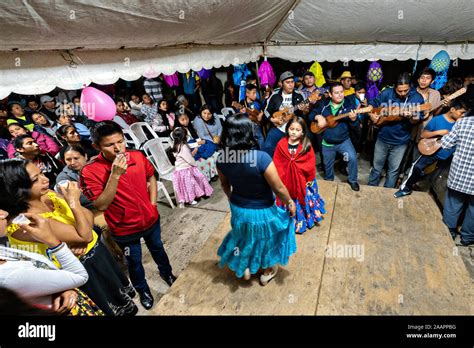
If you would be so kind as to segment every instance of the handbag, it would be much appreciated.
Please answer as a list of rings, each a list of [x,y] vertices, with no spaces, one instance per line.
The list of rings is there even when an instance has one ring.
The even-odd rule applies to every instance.
[[[215,135],[215,136],[212,135],[208,127],[207,126],[206,122],[203,120],[204,125],[210,137],[211,137],[214,144],[219,144],[220,142],[220,136]]]

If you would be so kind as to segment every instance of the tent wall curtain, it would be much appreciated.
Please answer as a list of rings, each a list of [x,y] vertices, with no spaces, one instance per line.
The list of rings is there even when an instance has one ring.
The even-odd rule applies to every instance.
[[[73,90],[82,88],[92,82],[99,84],[113,84],[120,78],[130,81],[136,80],[142,76],[155,77],[162,73],[170,75],[177,71],[183,73],[192,69],[197,71],[203,68],[227,66],[231,64],[241,64],[256,61],[262,54],[263,50],[261,46],[226,47],[212,47],[174,48],[143,50],[138,49],[108,50],[93,51],[87,50],[75,52],[71,55],[58,51],[26,52],[0,52],[0,99],[6,97],[12,92],[20,94],[38,94],[47,93],[57,87],[67,90]]]

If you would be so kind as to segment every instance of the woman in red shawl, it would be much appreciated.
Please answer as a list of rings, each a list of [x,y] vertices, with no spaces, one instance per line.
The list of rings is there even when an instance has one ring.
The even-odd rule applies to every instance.
[[[324,205],[324,200],[319,196],[316,178],[316,161],[314,153],[307,135],[307,128],[303,118],[296,117],[288,122],[286,129],[286,137],[282,138],[277,145],[273,158],[276,168],[281,179],[289,191],[291,198],[295,201],[297,210],[295,222],[297,233],[304,233],[307,229],[311,229],[315,223],[322,220],[322,216],[325,212]],[[276,204],[282,208],[283,204],[278,198]]]

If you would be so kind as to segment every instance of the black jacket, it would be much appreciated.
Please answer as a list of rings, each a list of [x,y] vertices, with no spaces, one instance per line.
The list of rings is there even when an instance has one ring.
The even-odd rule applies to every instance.
[[[284,91],[281,89],[272,94],[268,100],[264,112],[265,115],[269,120],[275,112],[280,110],[280,107],[283,101],[282,92]],[[292,102],[293,106],[295,106],[302,102],[305,98],[299,91],[294,90],[292,94]],[[295,113],[297,115],[301,115],[300,110],[296,110]]]

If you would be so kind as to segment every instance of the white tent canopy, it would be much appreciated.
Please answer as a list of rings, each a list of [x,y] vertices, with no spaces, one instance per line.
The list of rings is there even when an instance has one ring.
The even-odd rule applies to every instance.
[[[149,76],[224,66],[254,61],[263,55],[297,61],[401,60],[430,58],[441,49],[447,50],[452,58],[473,59],[474,55],[472,44],[474,36],[474,0],[315,0],[261,0],[257,1],[241,0],[165,0],[149,2],[141,1],[83,1],[25,2],[0,2],[2,34],[0,38],[0,99],[13,92],[23,94],[37,94],[46,93],[57,87],[65,89],[77,89],[92,82],[103,84],[115,83],[118,79],[134,80],[143,75]]]

